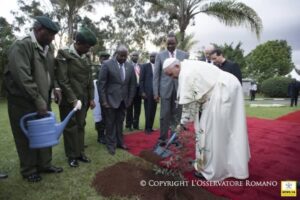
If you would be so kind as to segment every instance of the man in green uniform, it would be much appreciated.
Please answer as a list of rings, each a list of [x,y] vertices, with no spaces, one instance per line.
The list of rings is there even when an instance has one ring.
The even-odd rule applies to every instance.
[[[50,108],[50,92],[55,87],[54,78],[54,48],[51,43],[59,29],[55,23],[45,16],[38,16],[29,35],[21,39],[14,42],[9,51],[8,56],[8,63],[4,71],[6,87],[8,96],[8,111],[11,127],[15,142],[20,162],[21,172],[22,176],[30,182],[37,182],[41,180],[40,173],[61,173],[63,169],[51,165],[52,155],[52,148],[32,149],[29,148],[28,140],[20,128],[19,124],[20,118],[26,114],[33,112],[37,112],[41,116],[45,116]],[[59,99],[60,95],[59,90],[55,90],[55,94]]]
[[[68,123],[64,131],[64,141],[65,153],[68,159],[68,162],[71,167],[78,167],[79,165],[78,160],[89,164],[90,160],[86,156],[84,152],[84,130],[86,122],[85,121],[89,106],[92,110],[95,106],[94,99],[94,90],[91,66],[89,55],[87,54],[90,48],[95,45],[97,41],[95,35],[87,28],[83,28],[76,34],[75,43],[64,49],[60,49],[56,58],[57,64],[57,69],[56,73],[58,80],[58,82],[62,90],[62,100],[59,108],[62,121],[72,109],[77,105],[82,103],[81,109],[75,113]]]

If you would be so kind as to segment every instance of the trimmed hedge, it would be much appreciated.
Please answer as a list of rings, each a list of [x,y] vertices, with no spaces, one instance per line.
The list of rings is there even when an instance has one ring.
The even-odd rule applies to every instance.
[[[289,83],[293,80],[291,78],[283,77],[276,77],[274,78],[270,78],[262,82],[261,88],[261,92],[266,96],[271,97],[288,97],[288,87]]]

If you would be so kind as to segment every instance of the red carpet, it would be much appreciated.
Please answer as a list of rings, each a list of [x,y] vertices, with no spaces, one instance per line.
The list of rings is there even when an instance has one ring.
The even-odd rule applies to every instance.
[[[253,118],[248,118],[247,120],[251,155],[251,159],[249,164],[250,178],[246,181],[242,181],[241,186],[225,186],[219,187],[203,186],[209,191],[217,195],[226,197],[230,199],[261,199],[265,200],[270,199],[280,199],[280,181],[285,180],[300,180],[300,120],[299,116],[297,123],[291,123],[286,121],[276,120],[268,120]],[[138,157],[140,151],[147,149],[152,149],[156,142],[158,137],[158,131],[151,135],[146,135],[142,132],[125,135],[125,142],[130,148],[130,152]],[[192,172],[186,174],[186,177],[190,180],[194,179]],[[257,186],[260,184],[269,184],[271,183],[278,186]],[[239,181],[235,179],[226,179],[226,181]]]
[[[300,111],[297,111],[290,113],[286,115],[280,117],[275,120],[286,121],[291,122],[300,123]]]

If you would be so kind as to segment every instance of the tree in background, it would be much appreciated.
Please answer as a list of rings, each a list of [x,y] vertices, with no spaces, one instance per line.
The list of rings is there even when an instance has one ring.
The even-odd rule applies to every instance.
[[[13,42],[15,39],[15,37],[13,33],[13,26],[7,22],[5,18],[1,17],[0,18],[0,75],[1,73],[0,80],[0,96],[3,96],[3,83],[2,85],[3,80],[3,76],[2,76],[5,64],[7,63],[7,52],[10,46]]]
[[[177,46],[178,48],[187,52],[190,52],[194,45],[195,45],[199,42],[196,40],[194,40],[194,34],[187,34],[182,42],[180,39],[181,37],[181,33],[179,32],[177,32],[176,35],[176,37],[179,42]]]
[[[114,22],[115,28],[116,26],[115,32],[110,39],[110,44],[116,48],[121,42],[129,47],[129,51],[136,50],[141,53],[140,60],[144,60],[148,58],[146,46],[146,41],[151,41],[157,46],[163,48],[166,35],[171,31],[176,30],[176,24],[170,22],[168,17],[162,13],[157,15],[153,15],[148,12],[149,8],[149,3],[147,4],[141,0],[127,0],[125,4],[123,0],[111,0],[110,4],[114,9],[114,16],[109,18]]]
[[[248,77],[257,80],[260,84],[264,80],[274,77],[284,76],[290,72],[294,66],[292,59],[292,49],[285,40],[275,40],[273,41],[269,41],[265,43],[258,46],[246,56],[246,68],[245,70],[248,75]]]
[[[67,23],[68,39],[68,44],[70,44],[73,42],[73,38],[74,32],[77,28],[78,17],[78,13],[83,9],[88,12],[90,12],[94,10],[93,4],[101,2],[106,2],[103,0],[50,0],[51,3],[54,9],[54,11],[58,11],[61,15],[60,17],[61,17],[65,18]]]
[[[185,36],[185,32],[188,26],[195,16],[201,13],[217,18],[221,22],[228,26],[244,26],[248,27],[252,31],[256,33],[258,38],[260,34],[262,29],[262,22],[260,18],[255,11],[244,3],[229,0],[225,0],[213,1],[209,2],[206,0],[145,0],[145,2],[151,3],[150,11],[154,13],[167,13],[171,21],[172,20],[176,20],[180,31],[181,37],[180,42],[184,41]]]

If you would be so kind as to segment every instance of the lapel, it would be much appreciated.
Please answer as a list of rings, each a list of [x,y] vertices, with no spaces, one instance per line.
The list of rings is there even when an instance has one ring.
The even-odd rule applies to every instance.
[[[149,63],[147,68],[148,68],[149,71],[150,69],[150,76],[153,77],[153,71],[151,62]]]
[[[130,73],[129,67],[131,64],[127,62],[124,63],[125,73],[125,80],[124,81],[128,79],[129,78],[131,74]]]
[[[182,60],[185,58],[182,57],[181,50],[180,52],[177,48],[176,51],[176,57],[178,60]]]

